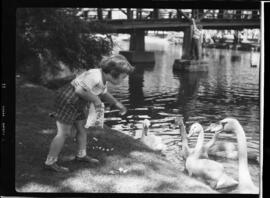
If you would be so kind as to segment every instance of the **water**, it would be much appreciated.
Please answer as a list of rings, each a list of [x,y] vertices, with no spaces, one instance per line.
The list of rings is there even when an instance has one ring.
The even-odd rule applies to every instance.
[[[184,117],[187,128],[194,122],[199,122],[205,127],[222,119],[229,116],[237,118],[242,125],[246,133],[248,143],[248,150],[255,151],[259,156],[260,122],[260,102],[259,73],[260,73],[259,62],[260,52],[247,52],[223,49],[203,49],[203,56],[209,63],[209,71],[205,73],[184,73],[174,72],[172,68],[174,60],[180,58],[182,54],[182,46],[170,44],[164,40],[160,42],[152,39],[146,41],[146,50],[155,51],[155,58],[156,62],[154,66],[146,65],[136,66],[135,72],[118,87],[109,86],[110,92],[118,99],[126,105],[129,110],[125,117],[120,117],[117,111],[107,111],[106,116],[106,124],[127,134],[132,135],[136,138],[140,137],[142,129],[142,120],[149,119],[152,124],[149,132],[163,137],[164,143],[168,145],[167,154],[171,160],[178,160],[172,158],[179,149],[181,142],[179,131],[173,124],[174,116],[180,115]],[[225,134],[220,136],[223,141],[237,142],[234,134]],[[115,47],[115,51],[122,50],[128,50],[128,42],[122,41]],[[206,142],[210,139],[212,134],[206,134]],[[251,56],[252,58],[252,64],[257,63],[258,67],[251,67]],[[196,138],[192,138],[191,145],[196,143]],[[258,181],[258,170],[254,178]]]

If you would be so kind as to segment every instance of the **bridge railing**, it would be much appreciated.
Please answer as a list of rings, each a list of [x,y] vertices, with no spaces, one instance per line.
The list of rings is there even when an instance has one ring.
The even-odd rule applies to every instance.
[[[167,9],[169,10],[161,9],[157,10],[153,9],[130,9],[129,12],[125,9],[108,9],[90,9],[82,12],[78,15],[88,21],[94,21],[101,20],[105,21],[124,20],[146,20],[144,21],[151,20],[181,20],[186,21],[188,16],[189,18],[193,17],[201,19],[201,20],[208,19],[214,20],[215,19],[227,19],[232,20],[236,19],[241,20],[246,20],[259,19],[260,15],[259,10],[203,10],[199,10],[196,14],[191,10],[186,10],[182,12],[182,14],[175,9]]]
[[[259,10],[225,10],[227,11],[222,10],[216,11],[217,10],[213,10],[208,13],[204,15],[204,12],[203,14],[199,14],[199,18],[201,18],[203,15],[203,19],[242,19],[247,20],[252,19],[256,19],[260,18],[260,15]]]

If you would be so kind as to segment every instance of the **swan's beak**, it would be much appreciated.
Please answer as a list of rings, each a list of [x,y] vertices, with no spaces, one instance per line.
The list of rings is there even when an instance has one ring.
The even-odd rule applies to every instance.
[[[203,130],[204,131],[203,127],[198,123],[193,123],[190,127],[189,134],[187,136],[188,138],[197,133],[199,133]]]
[[[218,124],[214,123],[216,124],[212,124],[204,130],[207,132],[207,131],[210,132],[215,132],[213,133],[218,134],[223,131],[223,125],[222,124]]]
[[[222,132],[223,130],[223,125],[219,124],[212,130],[216,133],[214,134],[218,134]]]

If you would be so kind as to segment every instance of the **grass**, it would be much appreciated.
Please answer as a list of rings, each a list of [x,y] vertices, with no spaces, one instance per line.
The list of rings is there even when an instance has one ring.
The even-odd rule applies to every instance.
[[[100,165],[95,166],[87,164],[69,161],[64,161],[64,157],[73,155],[76,150],[76,145],[72,138],[67,139],[60,157],[60,164],[63,164],[73,170],[69,173],[65,174],[51,172],[43,169],[43,164],[49,149],[50,143],[55,134],[55,122],[48,115],[53,109],[54,92],[43,87],[31,84],[22,79],[17,79],[16,86],[16,187],[16,191],[21,192],[58,192],[109,193],[217,193],[202,182],[188,176],[182,172],[180,168],[172,164],[163,156],[151,150],[138,141],[131,137],[106,127],[103,131],[95,130],[89,130],[88,139],[88,153],[92,156],[100,159]],[[114,150],[107,152],[95,149],[96,146],[101,146],[107,148],[114,148]],[[119,172],[119,167],[128,172]]]

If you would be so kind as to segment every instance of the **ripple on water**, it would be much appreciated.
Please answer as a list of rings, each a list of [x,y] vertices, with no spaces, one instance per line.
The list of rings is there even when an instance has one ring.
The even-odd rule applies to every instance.
[[[130,109],[126,117],[120,117],[117,112],[110,113],[106,114],[107,118],[111,117],[118,119],[110,120],[109,119],[104,122],[110,126],[115,127],[127,134],[132,134],[128,132],[134,130],[139,134],[142,129],[142,121],[144,118],[139,116],[146,116],[152,123],[150,133],[160,135],[168,145],[166,156],[173,162],[184,165],[178,152],[181,147],[181,137],[179,133],[179,129],[172,127],[173,121],[173,114],[183,116],[188,129],[191,124],[195,122],[200,122],[204,127],[216,122],[226,117],[235,117],[242,125],[246,133],[248,144],[248,148],[259,152],[260,138],[260,108],[259,69],[250,68],[250,53],[232,50],[208,49],[203,49],[204,53],[208,55],[209,67],[207,74],[186,74],[173,72],[172,67],[174,59],[180,58],[182,51],[182,45],[169,45],[165,47],[147,43],[146,49],[160,49],[156,57],[156,65],[150,69],[139,68],[134,71],[139,73],[132,76],[132,81],[127,79],[117,87],[111,87],[110,91],[114,95]],[[236,138],[234,134],[222,134],[221,141],[227,141],[236,143]],[[253,172],[253,180],[259,181],[258,165],[254,164],[252,168]],[[228,169],[231,174],[236,174],[236,166],[230,167],[228,163]],[[210,140],[213,134],[205,132],[205,141]],[[196,136],[190,139],[190,145],[194,146],[197,140]],[[162,54],[160,50],[166,50]],[[259,56],[259,53],[254,55]]]

